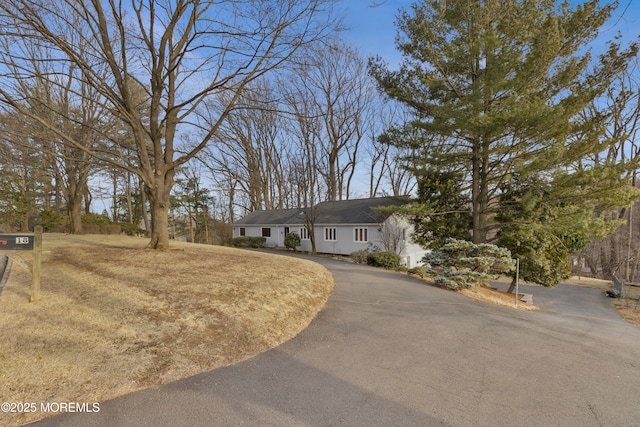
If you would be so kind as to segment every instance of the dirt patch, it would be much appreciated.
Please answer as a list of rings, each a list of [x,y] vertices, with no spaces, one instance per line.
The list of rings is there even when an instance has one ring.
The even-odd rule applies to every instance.
[[[73,236],[46,234],[44,238],[41,300],[29,304],[31,252],[12,252],[13,267],[0,299],[0,364],[0,395],[8,402],[98,402],[150,386],[168,382],[241,361],[290,339],[306,327],[324,305],[333,287],[333,278],[326,269],[309,261],[255,252],[201,245],[174,243],[169,251],[145,251],[146,239],[111,236]],[[43,417],[47,414],[0,413],[0,425],[19,425]]]

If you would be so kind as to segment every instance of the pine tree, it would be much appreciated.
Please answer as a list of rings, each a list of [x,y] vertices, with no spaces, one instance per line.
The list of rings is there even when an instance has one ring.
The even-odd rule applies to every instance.
[[[452,0],[422,0],[398,15],[397,47],[405,58],[399,70],[393,72],[380,59],[371,61],[370,68],[382,90],[411,109],[416,117],[407,127],[433,137],[423,149],[422,165],[442,166],[463,173],[471,199],[473,242],[481,244],[492,239],[500,228],[495,216],[501,189],[508,185],[514,174],[558,173],[563,175],[552,182],[573,181],[576,185],[591,188],[590,197],[597,197],[599,192],[592,188],[601,183],[624,194],[625,202],[629,200],[626,182],[621,181],[625,171],[594,167],[581,160],[602,149],[606,116],[592,116],[587,121],[581,113],[601,95],[637,52],[636,43],[623,51],[617,40],[611,41],[606,52],[594,59],[588,47],[616,7],[615,3],[602,4],[597,0],[591,0],[579,4],[549,0],[490,0],[484,1]],[[582,201],[574,194],[569,196],[577,205]],[[412,170],[421,170],[420,165],[410,164]],[[433,145],[432,139],[442,142]]]

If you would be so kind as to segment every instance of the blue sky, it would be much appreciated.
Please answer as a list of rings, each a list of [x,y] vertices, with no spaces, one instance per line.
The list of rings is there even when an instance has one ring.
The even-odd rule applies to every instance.
[[[351,29],[344,34],[345,38],[359,48],[366,57],[380,55],[390,64],[399,62],[401,58],[400,54],[396,51],[394,42],[396,34],[395,22],[398,10],[402,8],[409,9],[414,0],[344,0],[343,7],[346,12],[345,23]],[[620,5],[618,9],[613,15],[609,23],[602,27],[603,32],[600,39],[605,40],[611,39],[619,32],[628,40],[639,37],[640,31],[640,0],[620,0]]]
[[[409,8],[413,1],[407,0],[352,0],[345,2],[346,17],[344,22],[351,29],[344,34],[345,38],[359,48],[366,57],[379,55],[389,62],[398,62],[401,55],[396,51],[394,42],[396,34],[395,21],[399,8]]]

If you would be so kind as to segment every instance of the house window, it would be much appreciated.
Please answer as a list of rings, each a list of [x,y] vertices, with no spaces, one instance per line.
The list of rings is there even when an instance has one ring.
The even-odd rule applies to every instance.
[[[337,236],[336,229],[337,228],[326,227],[324,229],[324,240],[327,241],[337,241],[336,234]]]
[[[307,229],[303,227],[301,227],[300,230],[300,236],[301,240],[309,240],[310,237]]]
[[[271,228],[262,228],[262,237],[271,237]]]
[[[288,227],[284,227],[284,234],[285,236],[289,234],[290,232],[290,228]]]
[[[244,227],[241,227],[239,231],[239,235],[241,236],[245,236],[246,231]]]
[[[364,227],[356,227],[358,228],[354,228],[354,241],[357,242],[368,242],[368,228]]]

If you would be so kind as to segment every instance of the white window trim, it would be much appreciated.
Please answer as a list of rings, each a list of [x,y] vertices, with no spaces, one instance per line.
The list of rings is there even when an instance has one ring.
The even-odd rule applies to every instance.
[[[300,231],[299,235],[300,235],[301,240],[310,240],[310,235],[306,227],[300,227],[299,231]]]
[[[368,227],[354,227],[353,230],[353,238],[354,243],[368,243],[369,241],[368,239],[369,235],[368,231]],[[357,232],[360,231],[360,233]]]
[[[337,228],[335,227],[324,227],[324,241],[336,242],[337,240]]]

